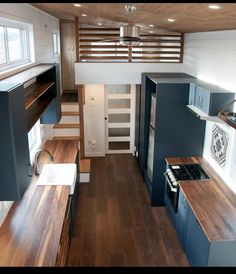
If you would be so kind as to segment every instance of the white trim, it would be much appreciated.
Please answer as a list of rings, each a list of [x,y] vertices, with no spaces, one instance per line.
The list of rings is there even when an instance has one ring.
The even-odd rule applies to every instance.
[[[130,142],[131,141],[131,137],[129,136],[118,136],[114,137],[108,137],[108,141],[111,142],[125,142],[129,141]]]
[[[108,121],[108,128],[129,128],[133,125],[130,123],[109,123]]]
[[[131,112],[130,108],[123,109],[119,108],[121,109],[117,109],[113,108],[115,109],[108,109],[108,112],[106,113],[111,114],[117,114],[115,113],[119,114],[118,113],[124,114],[122,113],[131,113]]]
[[[125,93],[123,94],[108,94],[108,99],[131,99],[132,97],[132,95],[130,94]]]

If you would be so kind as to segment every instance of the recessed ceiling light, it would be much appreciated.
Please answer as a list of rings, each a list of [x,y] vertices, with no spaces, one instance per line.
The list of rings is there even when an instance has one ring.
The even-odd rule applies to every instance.
[[[209,5],[208,8],[213,9],[220,9],[220,6],[219,5],[211,4],[213,5]]]
[[[81,4],[74,4],[74,6],[79,7],[81,7]]]
[[[82,14],[83,18],[84,17],[88,16],[86,14]]]
[[[97,23],[97,25],[101,26],[103,24],[101,23]]]
[[[153,33],[153,31],[149,31],[149,33]]]
[[[154,27],[154,25],[153,24],[149,24],[149,27]]]
[[[169,18],[168,21],[170,22],[174,22],[176,20],[174,19]]]

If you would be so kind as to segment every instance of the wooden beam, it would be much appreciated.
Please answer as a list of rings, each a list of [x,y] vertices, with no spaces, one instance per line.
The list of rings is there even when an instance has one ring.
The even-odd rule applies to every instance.
[[[75,17],[75,31],[76,47],[76,62],[79,62],[80,60],[79,47],[79,45],[80,47],[79,42],[80,44],[79,39],[80,32],[79,34],[80,27],[79,18],[77,17]]]
[[[78,86],[78,93],[79,103],[80,121],[80,159],[81,159],[85,158],[85,154],[84,147],[85,147],[84,142],[84,116],[83,107],[85,103],[85,87],[84,85],[82,86]]]

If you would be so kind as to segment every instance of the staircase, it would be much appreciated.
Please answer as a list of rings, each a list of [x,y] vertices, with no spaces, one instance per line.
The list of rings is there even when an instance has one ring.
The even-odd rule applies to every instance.
[[[62,117],[59,124],[55,124],[53,128],[54,140],[77,140],[78,142],[78,148],[80,152],[80,119],[79,102],[71,102],[64,100],[63,99],[61,104],[62,110]],[[79,161],[80,171],[80,181],[81,183],[85,183],[90,182],[90,170],[91,160],[89,159],[81,159],[81,156],[80,159],[80,163]]]

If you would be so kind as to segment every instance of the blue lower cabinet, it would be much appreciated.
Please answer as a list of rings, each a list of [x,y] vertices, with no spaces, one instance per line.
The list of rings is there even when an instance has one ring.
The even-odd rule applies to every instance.
[[[191,266],[207,266],[208,264],[208,256],[209,252],[210,244],[204,232],[200,226],[200,225],[193,212],[190,210],[189,220],[188,235],[186,243],[186,256]]]
[[[187,240],[189,223],[190,207],[183,193],[180,188],[179,197],[178,210],[177,214],[176,223],[176,228],[179,239],[184,251],[186,250],[186,244]]]

